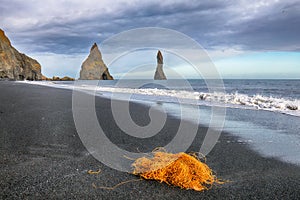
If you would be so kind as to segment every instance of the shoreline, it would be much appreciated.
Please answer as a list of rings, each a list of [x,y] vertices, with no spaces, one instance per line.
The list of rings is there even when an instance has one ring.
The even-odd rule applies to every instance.
[[[224,95],[217,94],[204,92],[195,92],[184,94],[178,93],[182,90],[176,90],[177,92],[175,96],[172,92],[166,94],[167,91],[162,91],[157,93],[157,90],[153,91],[154,88],[149,89],[151,90],[146,92],[144,91],[137,91],[135,89],[128,87],[111,87],[111,85],[104,85],[102,86],[97,85],[102,89],[97,88],[97,92],[98,91],[109,94],[110,93],[125,94],[132,94],[145,96],[151,99],[150,102],[156,101],[153,97],[162,97],[166,102],[171,103],[178,102],[171,98],[175,97],[182,100],[184,104],[191,105],[206,106],[210,107],[212,106],[217,107],[238,109],[245,110],[259,110],[278,113],[284,114],[297,117],[300,117],[299,106],[299,99],[292,100],[288,98],[282,97],[265,96],[258,93],[255,95],[249,95],[241,93],[237,90],[233,93],[229,93],[225,91]],[[72,90],[74,88],[68,87],[72,84],[64,84],[68,81],[61,82],[61,81],[19,81],[21,83],[37,85],[41,85],[51,87],[68,89]],[[94,85],[89,85],[92,87],[88,89],[89,83],[86,84],[88,85],[84,84],[84,88],[88,92],[89,90],[94,91]],[[198,94],[202,100],[201,103],[195,101]],[[227,96],[225,102],[224,99],[220,101],[213,98],[220,98],[224,96]],[[273,102],[271,107],[267,102]],[[229,98],[237,99],[237,102]],[[253,104],[252,101],[256,101],[257,104]],[[81,84],[75,86],[83,87]],[[142,98],[142,101],[148,101],[146,100]],[[72,81],[69,83],[77,83]],[[231,96],[235,94],[239,96]],[[283,104],[285,104],[285,108],[283,108]],[[139,101],[139,98],[134,100]],[[246,102],[244,98],[248,99]],[[137,81],[143,81],[142,79]],[[173,80],[167,80],[170,81],[175,81]],[[122,98],[122,95],[119,97]],[[261,101],[260,103],[257,101]],[[252,103],[248,102],[251,101]]]
[[[38,197],[36,198],[73,198],[77,199],[84,198],[101,199],[122,198],[133,199],[137,198],[154,199],[161,198],[180,199],[201,198],[214,199],[237,198],[274,198],[297,199],[300,195],[300,168],[295,165],[281,162],[275,159],[262,157],[247,146],[237,143],[226,143],[227,140],[237,141],[237,137],[223,131],[219,141],[207,158],[207,163],[217,174],[219,178],[232,181],[220,186],[214,186],[211,190],[200,192],[183,190],[153,181],[142,181],[126,184],[114,190],[93,189],[92,183],[101,186],[112,186],[120,182],[138,178],[130,174],[119,172],[105,166],[90,155],[82,144],[78,136],[74,125],[72,113],[72,91],[34,85],[22,84],[15,82],[0,82],[1,96],[0,114],[1,120],[1,168],[0,183],[2,191],[1,197],[5,199]],[[168,116],[166,124],[159,134],[148,140],[134,139],[124,135],[120,129],[113,122],[110,110],[110,100],[96,96],[96,107],[98,119],[105,129],[110,133],[109,138],[120,147],[134,152],[138,146],[140,151],[148,151],[169,141],[178,127],[178,119]],[[149,119],[147,115],[148,111],[147,106],[132,103],[132,118],[139,124],[147,124]],[[199,126],[198,134],[188,151],[198,151],[201,144],[206,127]],[[96,170],[101,168],[102,172],[98,175],[90,175],[86,172],[91,169]]]
[[[214,108],[227,109],[227,115],[225,120],[225,124],[222,128],[220,123],[215,123],[211,122],[211,114],[212,105],[202,105],[190,104],[187,102],[181,102],[180,105],[181,111],[179,108],[178,103],[170,101],[164,102],[165,99],[161,101],[154,95],[146,95],[142,97],[130,99],[133,104],[141,104],[146,107],[153,106],[159,109],[164,109],[167,114],[180,120],[182,119],[201,126],[208,127],[212,124],[220,126],[217,130],[222,130],[238,137],[238,141],[245,141],[240,143],[249,145],[251,149],[263,156],[268,157],[275,157],[282,161],[298,165],[300,165],[300,158],[297,152],[300,152],[300,148],[297,129],[298,131],[300,128],[300,120],[299,116],[289,113],[287,117],[281,116],[282,112],[262,109],[232,107],[229,105],[224,105],[225,107],[214,105]],[[74,85],[75,88],[83,88],[82,92],[95,96],[108,99],[114,98],[117,101],[124,102],[124,95],[117,93],[116,98],[114,91],[112,94],[106,93],[106,80],[103,87],[102,85],[99,93],[98,87],[94,89],[93,82],[90,88],[88,81],[85,86],[85,84]],[[21,83],[30,84],[72,90],[73,82],[66,84],[60,84],[56,82],[52,84],[42,84],[34,82],[18,82]],[[250,133],[248,129],[252,129],[254,133]],[[111,82],[107,85],[110,89]],[[284,126],[278,126],[278,124],[284,124]],[[196,120],[194,120],[199,118],[200,123]],[[267,122],[262,125],[260,122]],[[260,120],[256,120],[256,118],[260,118]],[[271,117],[272,121],[268,121]],[[95,89],[96,93],[93,94]],[[181,113],[187,113],[184,115]],[[275,140],[271,138],[276,138]]]

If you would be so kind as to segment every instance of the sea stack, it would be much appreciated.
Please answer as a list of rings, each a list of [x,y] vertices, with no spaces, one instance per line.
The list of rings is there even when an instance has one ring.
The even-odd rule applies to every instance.
[[[80,74],[80,80],[113,80],[113,78],[110,74],[107,67],[103,61],[102,58],[101,52],[100,52],[96,43],[94,43],[90,50],[90,53],[88,57],[82,64]]]
[[[21,53],[12,46],[10,41],[1,28],[0,31],[0,79],[13,80],[42,80],[44,76],[42,75],[41,70],[41,66],[36,60],[31,58],[26,55]]]
[[[163,57],[161,52],[159,51],[158,50],[157,57],[157,66],[156,71],[154,76],[154,80],[165,80],[167,79],[163,71]]]

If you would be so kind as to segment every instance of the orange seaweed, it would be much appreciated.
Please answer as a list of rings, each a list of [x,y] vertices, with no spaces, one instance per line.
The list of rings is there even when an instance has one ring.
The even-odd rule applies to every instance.
[[[150,179],[155,180],[179,187],[183,189],[192,189],[197,191],[201,191],[209,189],[214,183],[222,184],[223,182],[217,179],[210,168],[204,163],[199,160],[197,156],[192,154],[188,154],[183,152],[176,154],[169,153],[160,151],[155,151],[152,158],[143,157],[136,159],[132,165],[134,169],[133,172],[134,175],[138,175],[145,179]]]
[[[100,169],[96,171],[90,170],[87,171],[88,174],[98,174],[102,171]]]

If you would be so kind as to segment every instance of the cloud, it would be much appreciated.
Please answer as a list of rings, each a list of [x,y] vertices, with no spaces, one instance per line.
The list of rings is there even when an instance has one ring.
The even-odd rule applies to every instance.
[[[230,29],[234,31],[227,37],[229,45],[235,43],[243,46],[244,50],[265,51],[299,51],[300,43],[300,11],[300,2],[287,1],[281,2],[277,1],[271,2],[262,3],[255,5],[245,10],[246,14],[245,13],[241,19],[235,21],[229,25]]]
[[[213,1],[194,1],[187,3],[183,1],[153,1],[149,2],[131,1],[119,1],[113,4],[109,1],[70,1],[34,1],[24,1],[4,0],[0,7],[1,26],[11,35],[15,43],[30,52],[75,53],[83,53],[94,41],[99,42],[119,32],[138,27],[153,26],[175,29],[184,33],[195,39],[207,49],[214,49],[221,46],[225,49],[235,46],[248,50],[278,50],[299,51],[300,42],[299,38],[300,32],[299,22],[300,18],[300,3],[296,1],[255,1],[250,4],[246,1]]]

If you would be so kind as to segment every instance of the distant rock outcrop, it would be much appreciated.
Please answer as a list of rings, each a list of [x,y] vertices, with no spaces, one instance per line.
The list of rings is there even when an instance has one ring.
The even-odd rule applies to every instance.
[[[157,56],[157,66],[156,71],[154,76],[154,80],[165,80],[167,79],[164,73],[163,68],[163,57],[160,51],[158,51]]]
[[[80,74],[80,80],[113,80],[113,78],[110,74],[107,67],[104,62],[103,62],[101,53],[100,52],[96,43],[95,42],[90,51],[90,53],[88,57],[82,64]]]
[[[42,80],[43,76],[41,73],[41,67],[39,63],[35,60],[29,57],[24,54],[18,52],[11,44],[9,40],[2,29],[0,29],[0,79],[17,80]]]
[[[46,78],[46,80],[53,81],[73,81],[76,79],[66,76],[65,76],[61,78],[57,76],[53,76],[52,78]]]

